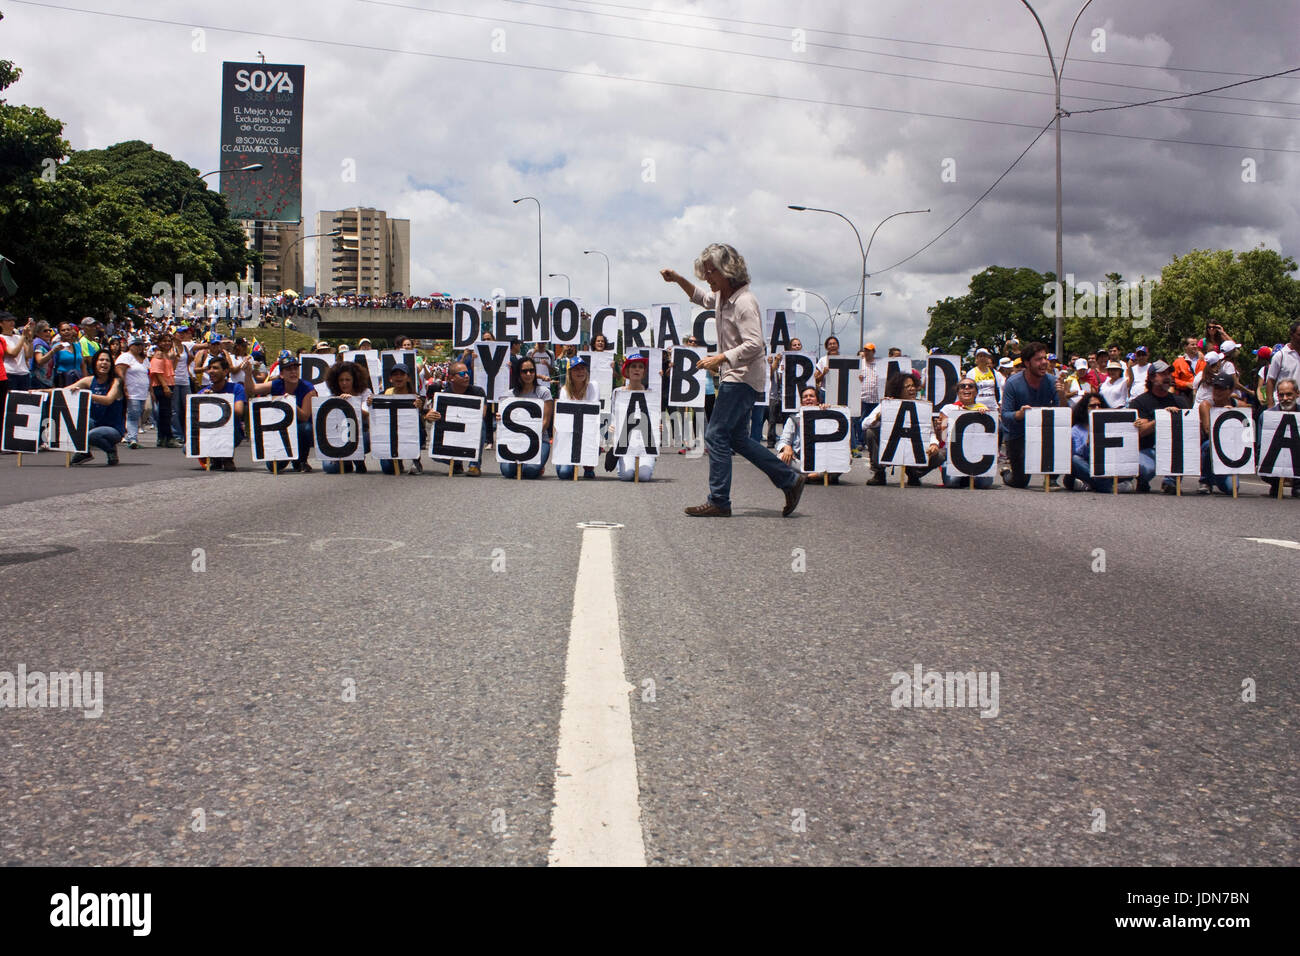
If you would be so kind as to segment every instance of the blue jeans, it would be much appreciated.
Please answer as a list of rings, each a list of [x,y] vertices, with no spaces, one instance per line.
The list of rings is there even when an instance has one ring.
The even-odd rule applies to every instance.
[[[89,446],[99,449],[109,455],[113,454],[116,446],[122,439],[121,433],[114,428],[107,426],[101,426],[90,429],[88,435]]]
[[[186,398],[190,391],[190,385],[187,378],[183,383],[179,378],[172,389],[172,435],[183,443],[185,435]]]
[[[1154,448],[1139,450],[1139,483],[1148,485],[1155,476],[1156,460]],[[1163,476],[1162,481],[1162,487],[1175,488],[1175,479],[1171,476]]]
[[[573,480],[575,466],[565,465],[556,465],[557,477],[562,480]],[[595,478],[595,471],[594,467],[585,467],[583,478],[588,479]]]
[[[757,405],[752,407],[752,414],[750,435],[753,440],[759,442],[763,442],[763,431],[768,412],[767,405]]]
[[[851,416],[852,435],[851,436],[852,448],[861,450],[865,440],[863,432],[862,423],[874,410],[879,402],[869,402],[864,400],[860,404],[860,415],[855,417]]]
[[[1111,493],[1113,489],[1113,479],[1108,477],[1092,477],[1090,471],[1090,463],[1086,457],[1076,454],[1072,456],[1072,475],[1075,479],[1094,491],[1101,493]]]
[[[322,469],[326,474],[351,473],[355,469],[356,473],[366,473],[366,468],[364,460],[347,461],[322,459]],[[363,431],[363,445],[365,453],[369,454],[371,445],[369,430],[367,426]]]
[[[970,478],[966,476],[951,476],[945,471],[941,471],[943,485],[947,488],[970,488]],[[993,484],[993,478],[989,476],[974,478],[975,489],[990,489]]]
[[[145,404],[145,399],[133,400],[127,399],[126,404],[126,441],[129,443],[138,441],[138,431]]]
[[[537,463],[525,464],[521,466],[517,463],[501,461],[499,465],[502,476],[511,479],[515,479],[520,468],[522,468],[522,477],[526,479],[533,479],[540,478],[544,471],[546,463],[549,457],[550,441],[541,441],[541,460]]]
[[[314,444],[314,433],[311,421],[298,421],[296,425],[298,434],[299,456],[294,464],[300,466],[306,464],[308,456]],[[272,463],[267,461],[266,466],[268,471],[272,471]],[[281,471],[286,463],[281,462]]]
[[[1202,444],[1201,463],[1201,475],[1200,482],[1203,484],[1217,486],[1224,494],[1232,495],[1232,475],[1213,475],[1211,461],[1212,457],[1210,440],[1206,439]]]
[[[796,470],[783,462],[754,437],[752,424],[755,400],[760,396],[753,388],[741,382],[723,382],[718,389],[713,414],[708,423],[704,440],[709,458],[709,501],[721,509],[731,509],[730,491],[733,454],[740,454],[764,472],[775,486],[784,490],[796,484],[800,476]]]

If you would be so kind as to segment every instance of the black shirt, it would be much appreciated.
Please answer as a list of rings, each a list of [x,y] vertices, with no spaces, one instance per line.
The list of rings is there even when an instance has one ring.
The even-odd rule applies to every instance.
[[[1148,390],[1130,401],[1129,407],[1135,409],[1138,413],[1139,420],[1155,421],[1155,410],[1174,407],[1184,410],[1190,408],[1189,402],[1182,396],[1170,391],[1164,398],[1158,398]],[[1155,435],[1154,430],[1148,434],[1139,438],[1139,449],[1149,449],[1154,447],[1155,441]]]

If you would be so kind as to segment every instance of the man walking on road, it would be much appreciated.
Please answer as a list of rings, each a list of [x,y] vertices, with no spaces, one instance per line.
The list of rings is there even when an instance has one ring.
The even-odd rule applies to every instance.
[[[739,453],[761,469],[786,496],[782,516],[793,514],[802,493],[805,478],[751,436],[750,423],[754,404],[762,398],[767,368],[761,318],[758,304],[748,285],[750,281],[744,258],[730,245],[714,243],[706,247],[694,264],[695,275],[708,283],[712,293],[703,293],[694,284],[671,269],[660,270],[664,281],[678,284],[696,304],[716,312],[718,352],[701,360],[698,367],[710,372],[726,365],[715,401],[713,415],[707,425],[705,441],[710,458],[708,501],[703,505],[685,508],[686,515],[706,517],[730,517],[731,454]]]

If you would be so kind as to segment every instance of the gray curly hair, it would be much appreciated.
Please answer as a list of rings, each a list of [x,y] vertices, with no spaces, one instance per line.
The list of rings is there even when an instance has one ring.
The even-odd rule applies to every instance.
[[[712,264],[736,288],[749,284],[750,279],[744,257],[728,244],[714,243],[706,247],[694,263],[694,271],[697,278],[704,279],[704,267],[706,263]]]

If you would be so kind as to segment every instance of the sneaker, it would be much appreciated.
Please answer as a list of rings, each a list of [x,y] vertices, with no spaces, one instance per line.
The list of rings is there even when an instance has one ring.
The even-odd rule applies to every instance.
[[[109,451],[107,459],[106,466],[115,466],[119,464],[119,457],[117,451]]]
[[[470,465],[466,468],[464,473],[469,476],[473,477],[477,477],[481,476],[481,469],[477,466]]]
[[[1119,482],[1118,489],[1119,493],[1132,493],[1135,489],[1135,483],[1133,479],[1124,479]]]
[[[295,470],[299,471],[302,473],[311,473],[316,469],[307,462],[303,462],[300,464],[295,463]]]
[[[596,476],[594,467],[585,467],[582,475],[583,480],[595,480]]]
[[[687,507],[684,514],[697,517],[731,517],[731,509],[724,509],[717,506],[710,502],[703,505]]]
[[[411,465],[411,470],[410,474],[417,475],[422,475],[424,470],[421,462],[416,460],[412,460]]]
[[[1175,484],[1171,482],[1162,482],[1162,493],[1168,495],[1175,495],[1177,490]]]
[[[872,477],[864,484],[870,486],[884,486],[886,483],[886,478],[883,469],[877,469],[873,471]]]
[[[1076,478],[1072,475],[1065,475],[1062,479],[1062,486],[1068,491],[1076,491]]]
[[[906,487],[920,487],[924,485],[922,479],[909,475],[906,480]]]
[[[70,464],[75,466],[93,460],[94,456],[90,453],[76,453],[71,459]]]
[[[177,449],[181,447],[180,443],[175,438],[171,438],[166,441],[165,447],[175,449]]]
[[[137,440],[133,440],[128,443],[128,447],[133,450],[138,450],[139,444]]]

